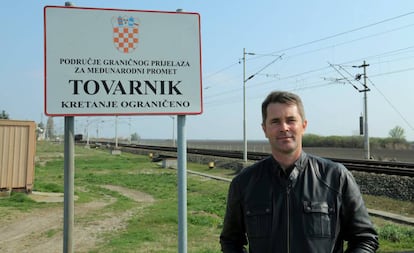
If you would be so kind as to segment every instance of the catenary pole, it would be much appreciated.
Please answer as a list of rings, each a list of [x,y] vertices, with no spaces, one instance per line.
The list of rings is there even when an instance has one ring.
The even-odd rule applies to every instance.
[[[257,72],[256,73],[251,75],[246,79],[246,55],[256,55],[256,53],[248,52],[247,53],[245,48],[243,48],[243,59],[242,57],[243,65],[243,162],[246,164],[248,160],[248,156],[247,151],[248,147],[247,143],[247,139],[246,110],[246,82],[254,77],[266,68],[272,64],[278,59],[281,59],[281,55],[279,56],[268,64],[266,65]],[[275,56],[270,54],[265,54],[269,56]]]
[[[118,115],[116,115],[115,118],[115,149],[118,149]]]
[[[367,86],[367,80],[366,71],[366,67],[369,66],[364,60],[362,67],[363,67],[364,77],[364,141],[365,157],[366,159],[370,159],[370,147],[368,129],[368,110],[367,93],[369,90]]]
[[[246,52],[245,48],[243,48],[243,162],[246,163],[247,163],[247,141],[246,130],[247,132],[246,125],[246,85],[245,70]]]
[[[361,90],[358,89],[359,92],[364,92],[364,99],[363,97],[364,103],[364,107],[363,122],[364,128],[363,126],[364,142],[364,153],[365,159],[370,159],[370,145],[369,141],[368,124],[368,111],[367,92],[371,90],[367,87],[367,82],[366,67],[370,66],[367,64],[365,60],[364,60],[362,65],[357,66],[353,66],[351,67],[359,68],[363,68],[363,75],[364,81],[363,86],[365,87]]]

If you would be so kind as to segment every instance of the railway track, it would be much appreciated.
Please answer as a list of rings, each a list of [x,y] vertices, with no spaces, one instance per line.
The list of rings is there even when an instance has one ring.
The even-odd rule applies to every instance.
[[[414,163],[396,162],[388,161],[366,160],[347,159],[337,158],[328,158],[331,160],[344,164],[349,170],[390,175],[414,177]],[[230,151],[207,149],[188,148],[186,153],[190,154],[205,155],[226,158],[243,159],[243,151]],[[136,149],[142,149],[163,152],[176,153],[178,148],[163,146],[141,145],[121,144],[117,144],[121,147]],[[269,153],[253,152],[248,152],[247,156],[248,160],[257,161],[269,156]]]
[[[337,162],[344,164],[347,168],[351,170],[358,171],[373,173],[385,174],[390,175],[405,176],[414,177],[414,164],[412,163],[393,162],[387,161],[364,160],[342,159],[331,159]]]
[[[342,159],[328,158],[334,161],[344,164],[348,169],[358,171],[373,173],[379,173],[391,175],[414,177],[414,163],[389,162],[366,160]],[[227,158],[243,159],[243,153],[240,151],[227,151],[207,149],[203,149],[187,148],[187,154],[193,154],[213,156]],[[176,154],[178,148],[162,146],[140,145],[121,144],[117,144],[127,152],[128,152],[132,149],[136,149],[147,150],[151,152],[157,152],[162,156],[165,151],[167,157],[172,155],[170,153]],[[369,213],[374,216],[376,216],[404,224],[412,225],[414,224],[414,220],[411,218],[382,211],[368,209]],[[195,171],[187,170],[188,173],[200,176],[227,182],[231,182],[231,179],[221,177]],[[248,152],[248,159],[254,161],[260,160],[268,156],[268,153],[252,152]],[[113,146],[114,143],[106,143]]]

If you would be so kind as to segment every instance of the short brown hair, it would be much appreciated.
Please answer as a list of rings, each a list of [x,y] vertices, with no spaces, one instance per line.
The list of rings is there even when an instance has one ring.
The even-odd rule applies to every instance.
[[[297,107],[302,120],[305,120],[305,113],[303,104],[301,98],[297,95],[293,93],[289,92],[281,91],[272,91],[266,98],[263,102],[262,105],[262,123],[266,123],[265,122],[267,118],[267,108],[270,103],[295,104]]]

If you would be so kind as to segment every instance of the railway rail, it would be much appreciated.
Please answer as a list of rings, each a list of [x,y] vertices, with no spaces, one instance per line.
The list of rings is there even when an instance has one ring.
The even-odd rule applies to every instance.
[[[344,165],[350,170],[372,173],[402,176],[414,177],[414,163],[388,161],[366,160],[335,158],[328,158],[331,160],[342,163]],[[231,151],[207,149],[187,148],[187,153],[190,154],[205,155],[226,158],[243,159],[243,155],[242,151]],[[128,148],[149,150],[162,152],[177,153],[177,148],[175,147],[146,145],[136,145],[119,143],[118,146]],[[258,161],[270,155],[267,153],[253,152],[247,152],[247,158],[252,161]],[[113,144],[112,142],[107,144]]]
[[[414,163],[389,162],[368,160],[343,159],[329,158],[334,161],[344,164],[348,169],[358,171],[373,173],[380,173],[384,174],[414,177]],[[243,159],[243,155],[241,151],[227,151],[208,149],[202,149],[188,148],[186,153],[193,154],[204,155],[228,158]],[[176,154],[177,150],[175,147],[146,145],[133,145],[120,143],[119,146],[127,152],[131,149],[136,149],[147,150],[150,152],[158,151],[160,156],[164,155],[169,156],[171,153]],[[394,221],[400,223],[410,225],[414,225],[414,218],[406,217],[400,215],[387,212],[370,209],[367,209],[371,215]],[[222,181],[231,182],[231,179],[220,177],[195,171],[187,170],[188,174],[189,173]],[[254,161],[262,159],[270,155],[268,153],[252,152],[248,152],[248,159]],[[115,143],[107,143],[107,145],[113,146]]]

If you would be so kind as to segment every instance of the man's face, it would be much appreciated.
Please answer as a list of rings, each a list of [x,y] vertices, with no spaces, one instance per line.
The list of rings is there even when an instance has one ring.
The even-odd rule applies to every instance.
[[[302,119],[299,113],[297,106],[293,104],[270,103],[267,108],[267,116],[266,120],[262,125],[263,130],[270,143],[273,152],[280,154],[300,154],[302,147],[302,137],[305,131],[307,125],[307,121]]]

